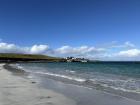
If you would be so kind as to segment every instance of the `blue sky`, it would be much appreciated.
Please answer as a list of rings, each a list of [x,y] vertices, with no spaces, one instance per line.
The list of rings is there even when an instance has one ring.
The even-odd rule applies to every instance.
[[[69,56],[69,55],[81,57],[87,57],[92,59],[113,60],[139,60],[140,52],[139,48],[140,42],[139,43],[140,27],[140,0],[0,0],[0,40],[1,38],[0,47],[0,52],[16,52],[17,51],[21,53],[40,53],[52,55],[57,56]],[[12,47],[8,47],[8,45],[14,45],[14,51]],[[27,49],[23,51],[18,48]],[[35,52],[31,51],[32,47]]]

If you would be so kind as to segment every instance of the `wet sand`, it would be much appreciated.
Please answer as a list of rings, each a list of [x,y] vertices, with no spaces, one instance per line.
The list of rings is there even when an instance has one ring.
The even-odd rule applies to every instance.
[[[69,97],[77,102],[77,105],[140,105],[140,101],[139,101],[129,98],[114,94],[109,93],[99,90],[93,89],[89,89],[85,87],[75,85],[71,84],[67,84],[62,82],[51,79],[46,78],[46,75],[45,77],[41,76],[39,76],[41,77],[37,79],[41,82],[40,85],[45,88],[50,89],[63,94],[68,97]],[[35,77],[38,77],[38,75],[36,76],[35,74]],[[138,95],[134,96],[137,97],[137,96]]]
[[[21,76],[16,76],[12,75],[12,73],[3,68],[3,65],[5,64],[0,64],[0,105],[76,105],[75,101],[72,101],[74,100],[68,98],[63,95],[53,91],[49,89],[45,89],[41,87],[40,87],[33,81],[25,78],[19,77]]]
[[[140,101],[136,101],[136,100],[128,98],[113,94],[111,94],[101,91],[93,89],[90,89],[75,85],[69,84],[64,83],[56,80],[50,79],[45,76],[39,75],[35,75],[29,74],[29,76],[31,75],[36,78],[29,79],[25,78],[24,78],[23,74],[26,76],[24,77],[28,77],[28,75],[26,72],[22,71],[19,70],[21,69],[16,69],[12,68],[7,65],[3,67],[2,63],[0,66],[0,105],[140,105]],[[138,96],[134,96],[132,97],[136,97]],[[37,82],[36,80],[37,78]]]

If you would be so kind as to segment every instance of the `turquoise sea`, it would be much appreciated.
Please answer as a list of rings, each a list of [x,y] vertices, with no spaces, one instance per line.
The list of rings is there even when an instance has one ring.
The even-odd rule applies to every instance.
[[[85,87],[97,89],[105,91],[115,90],[119,90],[125,92],[140,93],[140,63],[138,62],[104,62],[84,63],[73,62],[69,63],[62,63],[58,62],[60,63],[24,63],[16,64],[17,67],[24,69],[24,70],[33,74],[40,75],[49,78],[59,81],[69,84],[71,84],[83,86]]]

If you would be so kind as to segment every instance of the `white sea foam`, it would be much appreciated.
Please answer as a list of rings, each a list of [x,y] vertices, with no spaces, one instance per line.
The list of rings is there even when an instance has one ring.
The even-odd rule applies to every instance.
[[[110,79],[104,80],[105,84],[104,82],[103,84],[103,80],[93,79],[87,79],[87,80],[82,78],[78,78],[64,75],[52,73],[47,73],[49,72],[45,73],[47,72],[43,73],[45,72],[35,72],[41,74],[46,74],[50,76],[53,76],[62,78],[72,80],[79,82],[87,82],[91,83],[92,80],[92,84],[94,81],[94,84],[99,84],[104,87],[111,88],[116,90],[120,90],[125,92],[129,92],[140,93],[140,91],[138,87],[135,87],[135,89],[131,89],[131,87],[126,87],[127,85],[131,85],[134,80],[133,79],[123,80],[112,80]],[[127,84],[126,85],[127,82],[131,82]],[[119,87],[118,85],[119,83]]]
[[[21,65],[17,63],[15,64],[10,64],[10,66],[11,66],[18,69],[23,69],[23,65],[22,67]]]
[[[73,73],[75,73],[77,71],[67,70],[66,71],[66,72]]]
[[[70,76],[59,74],[47,72],[33,72],[39,74],[40,74],[57,77],[66,79],[79,82],[84,83],[88,83],[90,85],[94,84],[96,87],[96,84],[106,88],[111,88],[116,90],[120,90],[126,92],[140,93],[140,89],[139,87],[135,87],[135,89],[131,89],[131,87],[127,87],[126,88],[127,84],[129,85],[133,84],[130,82],[135,82],[135,81],[134,79],[122,80],[118,79],[120,80],[114,79],[100,79],[96,78],[92,79],[87,79],[71,76]],[[131,83],[127,83],[128,82],[129,82]]]
[[[46,75],[58,77],[67,79],[76,81],[81,82],[85,82],[86,80],[85,79],[73,77],[59,74],[52,73],[46,72],[36,72],[34,73],[42,74],[46,74]]]
[[[90,79],[91,82],[96,85],[97,84],[101,84],[99,85],[107,88],[111,88],[116,90],[120,90],[126,92],[140,93],[140,88],[138,84],[138,87],[136,83],[138,82],[134,79],[130,79],[130,78],[126,80],[114,79]]]
[[[77,72],[75,71],[69,70],[65,70],[66,74],[56,73],[54,73],[46,71],[42,72],[44,71],[32,71],[32,73],[42,74],[43,75],[47,75],[49,76],[61,78],[70,80],[82,83],[82,84],[86,84],[86,86],[89,85],[94,86],[98,85],[96,86],[101,86],[105,88],[111,88],[116,90],[120,90],[125,92],[129,92],[140,93],[140,80],[137,80],[133,78],[129,78],[121,79],[120,77],[116,76],[115,77],[111,75],[110,77],[110,75],[106,76],[108,75],[96,74],[98,75],[94,74],[85,74],[85,73],[81,75],[82,74],[77,74]],[[16,64],[17,67],[21,69],[23,69],[23,67],[18,64]]]

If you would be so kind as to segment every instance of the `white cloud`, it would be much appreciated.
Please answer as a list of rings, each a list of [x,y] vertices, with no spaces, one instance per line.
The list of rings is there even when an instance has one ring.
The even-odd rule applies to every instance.
[[[131,50],[121,51],[117,54],[118,56],[127,57],[136,57],[140,56],[140,50],[138,49],[129,49]]]
[[[30,53],[35,54],[44,53],[48,50],[49,46],[47,45],[33,45],[30,49]]]
[[[0,43],[0,52],[2,53],[11,52],[11,53],[15,52],[19,53],[21,49],[14,44],[2,43],[4,42]]]
[[[24,46],[24,47],[9,43],[0,42],[0,53],[18,53],[35,54],[45,54],[53,56],[58,56],[63,57],[70,56],[79,57],[83,57],[92,59],[109,60],[140,60],[140,49],[136,48],[137,47],[133,44],[129,42],[125,42],[123,45],[115,46],[111,48],[103,47],[85,46],[74,47],[68,46],[64,46],[54,49],[49,48],[49,46],[47,45],[38,45],[36,44],[32,46]],[[121,46],[121,50],[120,48]]]
[[[17,45],[13,44],[3,43],[4,42],[0,43],[0,53],[26,53],[35,54],[39,54],[46,53],[46,52],[49,48],[49,46],[47,45],[34,45],[30,47],[21,47]]]
[[[61,47],[56,49],[55,52],[61,54],[74,55],[83,55],[84,53],[84,55],[88,54],[92,54],[99,53],[105,51],[105,49],[103,48],[98,48],[86,46],[75,47],[67,46],[63,46]]]

